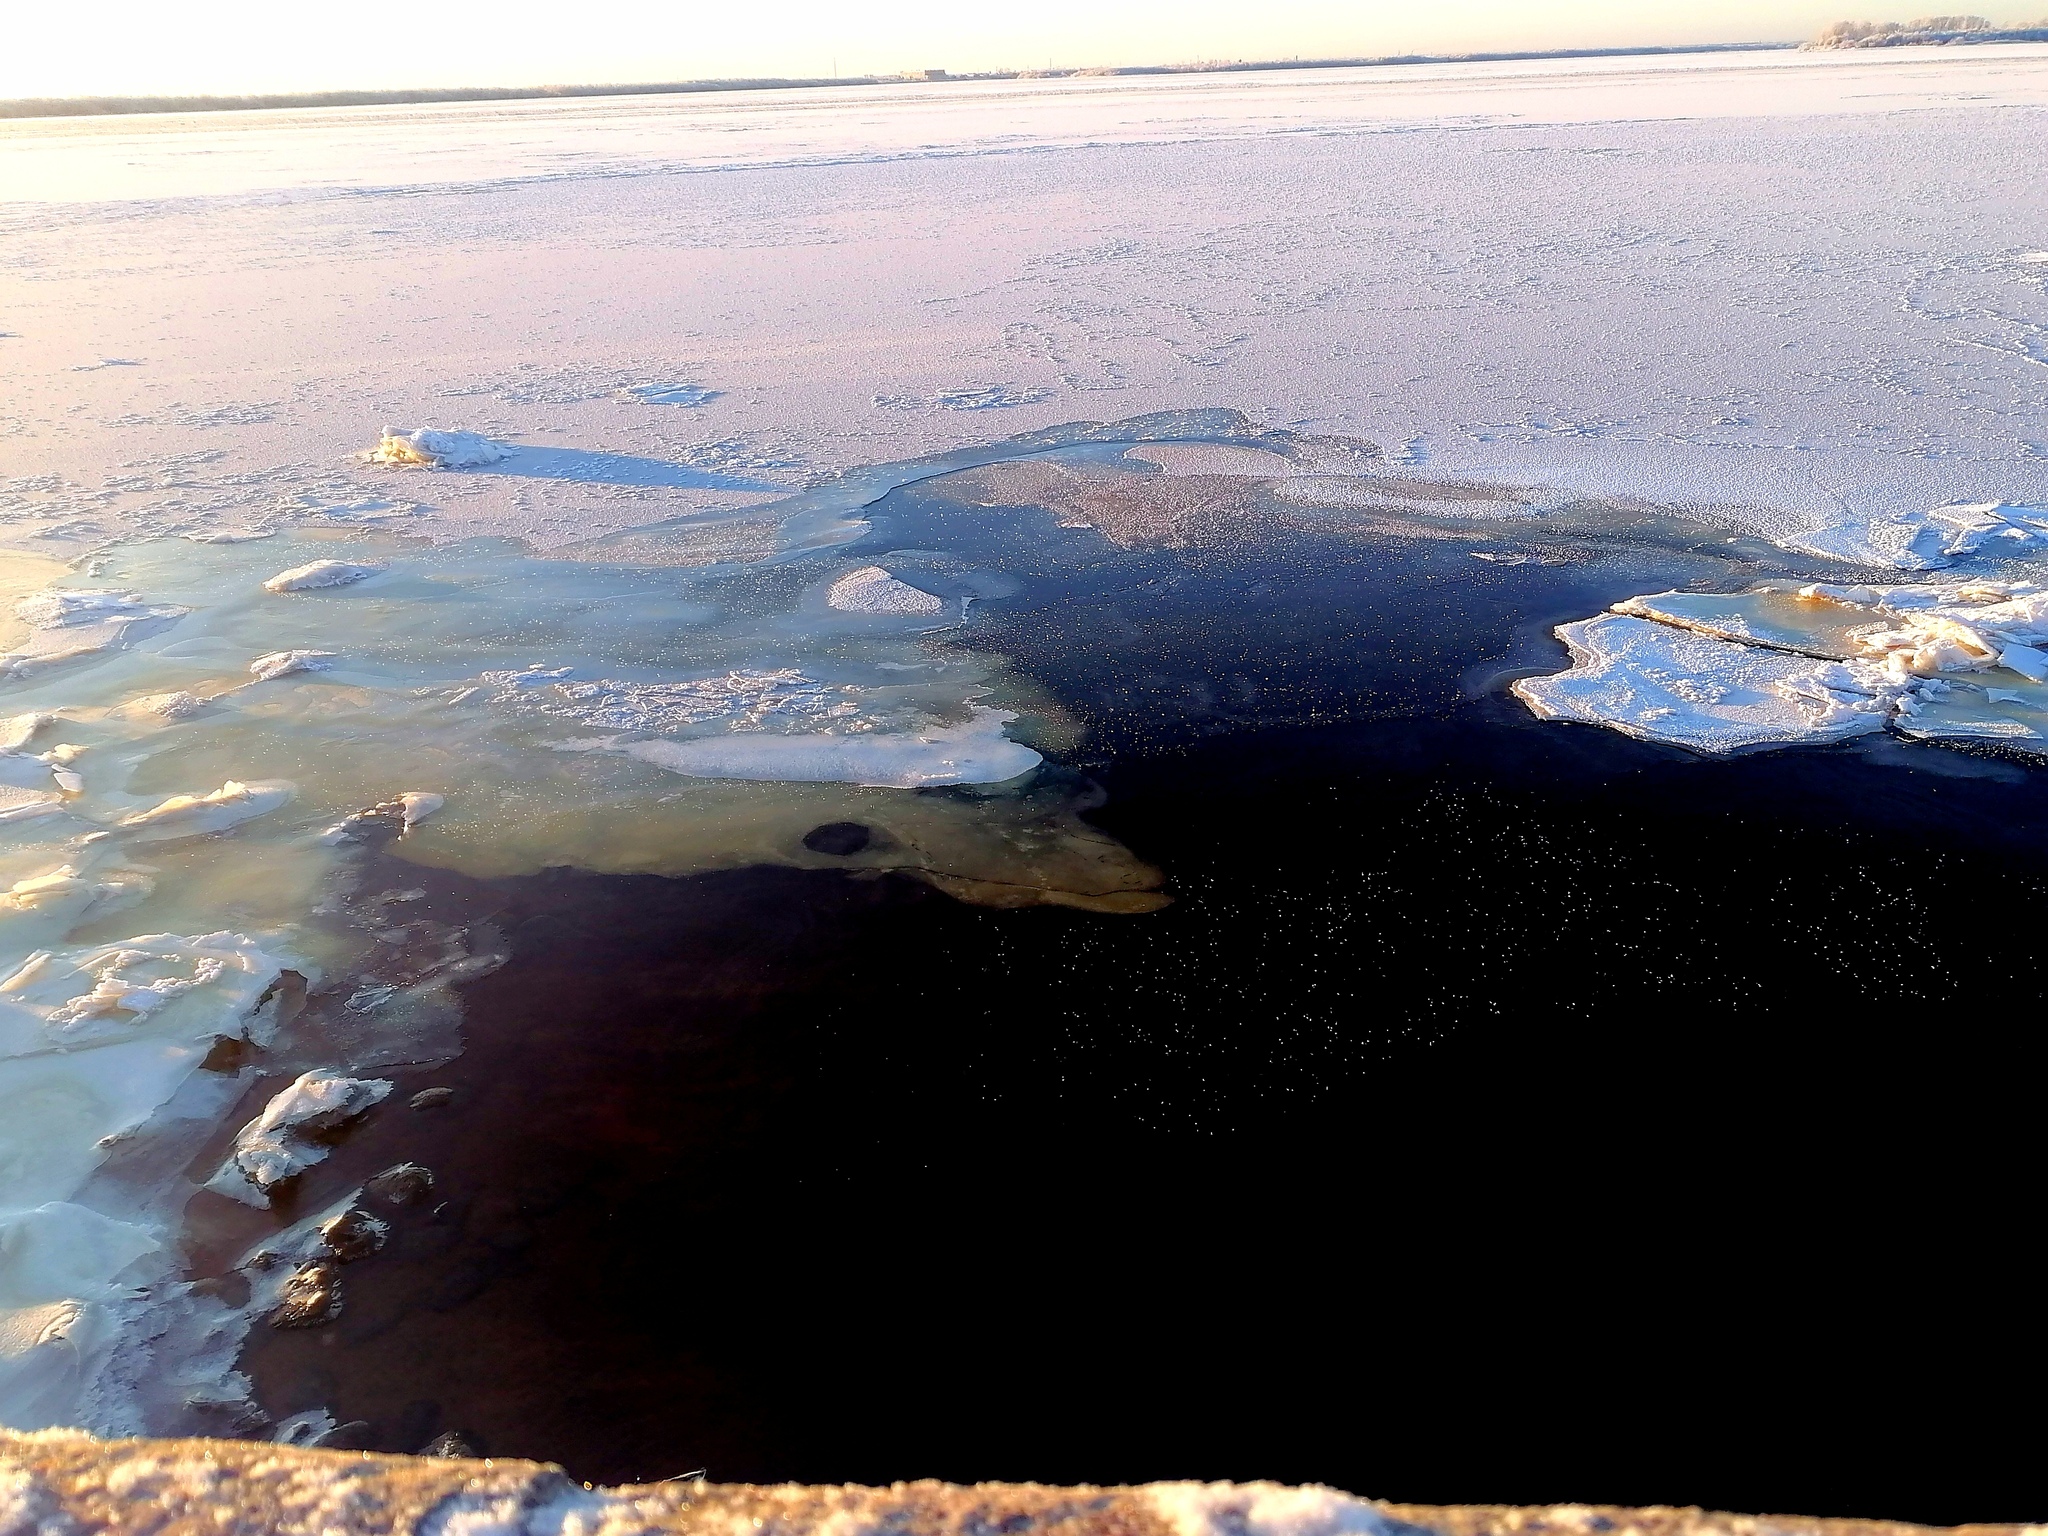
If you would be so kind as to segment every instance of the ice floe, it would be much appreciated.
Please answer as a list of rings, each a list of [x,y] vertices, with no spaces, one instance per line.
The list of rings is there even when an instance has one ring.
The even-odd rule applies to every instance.
[[[851,718],[861,713],[854,688],[824,684],[796,668],[734,669],[707,677],[669,681],[634,682],[608,679],[576,679],[573,669],[535,666],[517,671],[485,672],[477,685],[494,704],[606,730],[658,733],[725,720],[744,730]]]
[[[2039,555],[2048,551],[2048,507],[2002,502],[1952,503],[1924,511],[1904,512],[1853,521],[1780,539],[1786,547],[1858,565],[1913,570],[1938,570],[1966,557],[1997,555]]]
[[[269,654],[258,658],[249,664],[248,670],[257,681],[269,681],[295,674],[327,670],[336,653],[316,650],[288,650]]]
[[[1037,751],[1009,739],[1002,728],[1017,717],[1010,713],[975,705],[967,722],[933,725],[915,731],[881,731],[844,735],[821,732],[778,734],[748,732],[688,739],[596,744],[690,777],[832,783],[901,788],[1006,782],[1034,769],[1043,759]]]
[[[1559,628],[1574,660],[1568,672],[1521,680],[1513,690],[1541,717],[1604,724],[1632,735],[1714,753],[1756,746],[1828,741],[1885,727],[1919,740],[1993,740],[2048,755],[2048,593],[2032,583],[1976,581],[1894,586],[1768,583],[1734,594],[1667,592],[1624,600],[1610,614]]]
[[[229,931],[200,936],[144,935],[115,944],[22,950],[12,918],[0,930],[11,973],[0,984],[0,1422],[22,1427],[77,1423],[97,1394],[96,1381],[122,1339],[138,1264],[163,1262],[177,1203],[98,1209],[93,1179],[115,1150],[147,1134],[191,1082],[220,1037],[263,1043],[275,1032],[275,1012],[267,1007],[281,963],[252,939]],[[14,894],[45,918],[76,894],[75,875],[63,871]]]
[[[50,801],[52,788],[68,795],[82,791],[84,781],[69,766],[83,749],[64,743],[38,754],[27,750],[34,736],[57,718],[50,713],[32,712],[0,721],[0,812],[19,810]]]
[[[266,590],[280,594],[343,586],[381,574],[382,566],[354,564],[326,558],[280,572],[262,583]]]
[[[930,615],[942,612],[945,606],[942,598],[904,582],[879,566],[866,566],[842,576],[830,586],[827,596],[828,605],[836,610],[853,613]]]
[[[505,545],[425,545],[382,532],[285,529],[264,542],[136,541],[95,556],[121,576],[73,589],[60,562],[21,560],[22,621],[41,657],[76,654],[76,668],[20,678],[0,733],[0,1224],[57,1232],[43,1207],[76,1206],[81,1278],[15,1285],[0,1242],[0,1424],[81,1423],[104,1432],[192,1430],[194,1396],[225,1404],[223,1426],[255,1411],[232,1378],[237,1310],[191,1288],[177,1231],[184,1207],[223,1164],[209,1146],[258,1072],[319,1068],[356,1083],[381,1059],[333,1043],[403,1029],[429,1005],[392,971],[389,945],[444,943],[426,912],[361,911],[337,898],[357,861],[456,802],[481,812],[434,820],[432,861],[486,874],[555,865],[684,873],[767,857],[807,865],[806,832],[855,813],[879,833],[861,867],[903,870],[965,900],[1138,912],[1161,904],[1160,875],[1079,818],[1086,788],[1007,735],[1012,714],[980,705],[1001,664],[827,609],[825,591],[857,562],[793,554],[788,577],[548,560]],[[261,1179],[304,1164],[325,1135],[293,1128],[290,1102],[246,1134],[215,1190],[261,1203]],[[332,606],[274,596],[363,580],[403,559],[413,601],[351,606],[343,645]],[[1001,785],[986,796],[881,794],[948,784]],[[301,1288],[312,1313],[334,1294],[318,1273]],[[952,602],[902,582],[921,613]],[[306,1020],[305,1033],[273,1041],[280,1017]],[[875,567],[885,614],[895,578]],[[324,1201],[332,1164],[309,1174]],[[175,620],[162,642],[128,643]],[[323,666],[322,687],[291,686]]]
[[[185,616],[191,610],[179,605],[149,603],[138,593],[96,589],[52,589],[20,599],[14,606],[15,616],[29,627],[25,644],[0,657],[0,677],[19,678],[59,665],[130,645]]]
[[[512,457],[518,448],[472,432],[422,428],[407,430],[385,426],[378,444],[368,452],[369,462],[395,466],[458,469],[485,467]]]
[[[140,830],[155,836],[183,836],[222,831],[277,809],[292,800],[296,786],[286,781],[244,782],[229,780],[217,790],[203,795],[183,794],[170,797],[155,806],[126,816],[118,824],[119,828]]]
[[[1624,614],[1608,614],[1560,627],[1557,633],[1571,651],[1573,665],[1567,672],[1518,680],[1513,690],[1540,718],[1601,724],[1640,738],[1718,754],[1767,745],[1833,740],[1883,728],[1891,694],[1876,692],[1882,674],[1864,664],[1865,676],[1847,671],[1820,678],[1811,659],[1735,643]]]
[[[445,805],[445,797],[438,793],[425,791],[405,791],[397,798],[402,809],[401,818],[403,829],[409,829],[441,810]]]
[[[232,544],[256,541],[275,537],[275,529],[230,528],[185,532],[180,536],[192,542],[206,544]]]
[[[151,716],[169,722],[186,719],[202,710],[207,702],[188,691],[176,690],[137,696],[124,706],[128,712]]]
[[[689,384],[645,384],[624,387],[618,391],[621,396],[646,403],[698,407],[720,397],[721,391]]]
[[[317,1069],[301,1075],[269,1101],[264,1110],[237,1133],[229,1157],[207,1187],[251,1204],[266,1205],[273,1189],[326,1157],[330,1148],[312,1137],[352,1121],[389,1095],[395,1085],[389,1080],[352,1078],[330,1069]]]
[[[5,923],[10,954],[24,942],[23,929],[32,918],[35,930],[58,939],[71,927],[91,917],[100,918],[148,893],[153,883],[138,871],[96,879],[82,875],[77,867],[68,863],[54,870],[18,880],[0,895],[0,923]],[[0,983],[0,993],[11,991],[23,973],[20,969]]]

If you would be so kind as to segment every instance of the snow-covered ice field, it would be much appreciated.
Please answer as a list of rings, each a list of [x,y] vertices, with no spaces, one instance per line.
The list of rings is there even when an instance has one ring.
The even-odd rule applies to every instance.
[[[2022,46],[950,85],[466,106],[0,124],[1,512],[26,532],[319,515],[389,516],[557,542],[687,509],[732,507],[809,476],[1058,422],[1209,404],[1376,441],[1421,467],[1573,490],[1744,506],[1785,529],[1858,522],[1944,504],[2048,497],[2048,249],[2039,165],[2048,49]],[[594,459],[402,493],[346,463],[387,420],[486,431]]]
[[[339,1242],[371,1243],[354,1195],[251,1249],[254,1302],[179,1288],[175,1227],[191,1186],[165,1175],[219,1144],[252,1068],[308,995],[346,983],[351,1045],[304,1068],[197,1180],[253,1206],[315,1157],[314,1138],[390,1093],[378,1071],[452,1051],[448,986],[502,958],[348,885],[360,854],[402,837],[417,859],[488,877],[549,867],[675,872],[804,859],[802,832],[898,793],[890,839],[861,856],[970,900],[1135,913],[1159,905],[1159,874],[1080,819],[1087,793],[1050,763],[1073,724],[973,641],[970,606],[1015,592],[1011,577],[930,547],[834,554],[882,494],[951,471],[986,505],[1058,508],[1058,527],[1123,552],[1197,536],[1206,496],[1426,537],[1641,511],[1855,572],[1968,568],[1920,585],[1765,583],[1744,594],[1661,593],[1566,628],[1574,669],[1517,685],[1533,710],[1709,751],[1895,733],[2048,748],[2048,601],[2027,574],[2048,537],[2048,47],[1976,47],[1126,78],[0,124],[0,583],[16,617],[0,660],[0,1057],[0,1423],[162,1429],[204,1409],[246,1428],[235,1350],[264,1307],[326,1307]]]

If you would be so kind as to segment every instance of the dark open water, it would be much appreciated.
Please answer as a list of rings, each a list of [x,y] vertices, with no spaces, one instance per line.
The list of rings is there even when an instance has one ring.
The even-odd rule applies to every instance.
[[[969,908],[908,880],[762,868],[677,880],[570,873],[487,884],[394,864],[385,883],[427,885],[426,916],[499,924],[514,958],[465,990],[468,1048],[452,1066],[401,1082],[455,1088],[449,1108],[412,1113],[394,1096],[310,1179],[304,1207],[404,1158],[433,1167],[443,1208],[399,1210],[386,1252],[347,1271],[348,1308],[326,1329],[259,1333],[248,1362],[273,1413],[326,1406],[393,1451],[460,1428],[490,1453],[556,1459],[587,1480],[769,1480],[1278,1478],[1409,1500],[1654,1502],[1955,1521],[2039,1517],[2047,1500],[2029,1391],[2044,1364],[2035,1273],[2047,796],[2040,772],[1927,747],[1790,752],[1712,764],[1589,729],[1539,726],[1471,679],[1473,663],[1557,658],[1546,628],[1631,592],[1729,573],[1689,551],[1599,552],[1561,570],[1476,570],[1461,550],[1268,548],[1220,561],[1164,556],[993,607],[973,632],[1087,720],[1103,826],[1168,873],[1176,904],[1144,918]]]

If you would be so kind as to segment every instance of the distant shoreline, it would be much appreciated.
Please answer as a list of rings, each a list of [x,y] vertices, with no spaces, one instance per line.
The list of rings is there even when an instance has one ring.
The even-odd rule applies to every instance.
[[[892,85],[910,83],[1140,76],[1398,66],[1403,65],[1534,61],[1736,52],[1789,51],[1801,46],[1790,41],[1490,52],[1438,55],[1413,54],[1359,58],[1209,62],[1180,65],[1139,65],[990,71],[954,74],[939,69],[905,74],[807,78],[744,78],[661,83],[361,90],[230,96],[165,96],[30,98],[0,100],[0,119],[19,119],[509,101]]]

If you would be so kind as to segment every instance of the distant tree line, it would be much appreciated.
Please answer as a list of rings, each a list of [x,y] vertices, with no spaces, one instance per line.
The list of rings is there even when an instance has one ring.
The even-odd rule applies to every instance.
[[[931,81],[946,82],[1311,69],[1771,50],[1793,47],[1789,42],[1746,43],[1322,59],[1206,61],[1198,63],[1007,70],[955,74],[936,68],[898,74],[807,78],[757,78],[658,83],[361,90],[230,96],[103,96],[0,100],[0,119],[67,117],[126,114],[269,110],[702,93],[728,91],[872,86]]]

